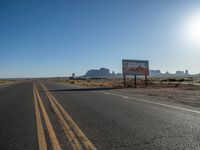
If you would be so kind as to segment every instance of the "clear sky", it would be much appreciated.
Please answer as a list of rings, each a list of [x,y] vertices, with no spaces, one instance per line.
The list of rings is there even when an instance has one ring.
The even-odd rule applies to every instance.
[[[184,0],[87,0],[62,0],[64,1],[55,0],[51,1],[35,0],[0,0],[0,77],[31,77],[54,76],[68,76],[74,73],[81,75],[90,69],[97,69],[101,67],[109,68],[112,71],[121,72],[121,60],[125,58],[130,59],[140,59],[149,60],[150,64],[150,69],[159,69],[163,72],[169,71],[173,73],[177,70],[183,70],[187,69],[192,73],[200,73],[200,67],[200,33],[196,34],[199,26],[198,21],[200,17],[200,1]]]

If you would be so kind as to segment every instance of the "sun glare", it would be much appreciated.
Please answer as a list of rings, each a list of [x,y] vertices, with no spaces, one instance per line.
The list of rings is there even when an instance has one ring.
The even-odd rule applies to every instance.
[[[184,40],[186,43],[196,47],[196,46],[200,47],[200,11],[196,12],[198,11],[192,13],[185,18],[183,31],[181,32],[183,32],[183,36],[185,40]]]

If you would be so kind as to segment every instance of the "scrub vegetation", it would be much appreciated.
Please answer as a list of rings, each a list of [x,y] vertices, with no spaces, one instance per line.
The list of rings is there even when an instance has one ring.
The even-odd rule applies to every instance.
[[[17,81],[11,80],[0,80],[0,86],[3,85],[5,85],[16,82]]]
[[[190,77],[186,78],[180,78],[176,77],[178,78],[148,78],[148,86],[147,88],[151,87],[158,88],[172,88],[191,89],[200,89],[200,78],[196,77],[194,78]],[[55,82],[62,82],[72,84],[87,86],[95,86],[106,87],[119,88],[123,88],[123,78],[102,78],[84,79],[64,79],[61,78],[57,79],[51,79]],[[134,78],[128,77],[127,80],[127,87],[130,88],[135,88],[135,83]],[[137,79],[137,88],[144,87],[145,87],[145,82],[144,78],[140,77],[138,78]]]

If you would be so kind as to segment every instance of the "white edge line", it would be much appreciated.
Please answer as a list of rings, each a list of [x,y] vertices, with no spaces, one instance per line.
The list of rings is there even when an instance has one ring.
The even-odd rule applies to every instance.
[[[194,113],[200,114],[200,111],[196,110],[187,109],[182,107],[173,106],[169,105],[156,102],[146,100],[137,98],[130,97],[119,94],[106,92],[104,94],[108,95],[112,95],[119,96],[124,98],[131,99],[138,101],[140,101],[153,104],[162,106],[170,108],[182,110]]]

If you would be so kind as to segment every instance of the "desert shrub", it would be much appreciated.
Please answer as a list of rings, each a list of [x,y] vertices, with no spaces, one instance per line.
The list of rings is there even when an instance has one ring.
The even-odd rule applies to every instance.
[[[87,79],[86,82],[90,83],[93,82],[89,79]]]
[[[183,78],[184,79],[180,79],[177,81],[182,82],[187,81],[187,80]]]
[[[168,81],[171,82],[178,82],[180,80],[173,78],[169,78]]]
[[[72,84],[75,84],[75,81],[71,81],[68,83]]]

